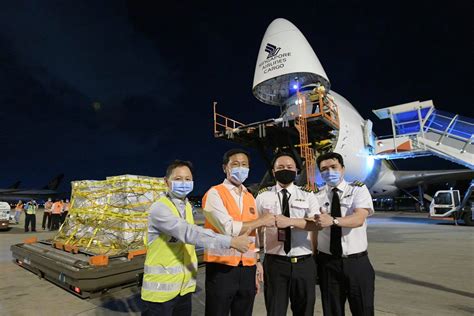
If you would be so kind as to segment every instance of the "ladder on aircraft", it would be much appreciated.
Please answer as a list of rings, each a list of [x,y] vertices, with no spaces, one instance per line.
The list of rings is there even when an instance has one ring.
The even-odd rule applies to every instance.
[[[295,126],[299,133],[300,139],[300,156],[304,161],[306,172],[306,183],[311,189],[315,189],[315,164],[316,164],[314,152],[308,139],[308,127],[307,120],[308,116],[306,108],[306,99],[298,90],[297,94],[298,98],[297,98],[299,106],[299,115],[295,119]]]
[[[431,100],[422,102],[418,101],[375,110],[372,111],[381,119],[390,119],[392,127],[392,135],[385,137],[376,138],[375,158],[384,159],[390,159],[407,158],[430,155],[435,155],[467,167],[474,170],[474,119],[449,113],[444,111],[436,110]]]

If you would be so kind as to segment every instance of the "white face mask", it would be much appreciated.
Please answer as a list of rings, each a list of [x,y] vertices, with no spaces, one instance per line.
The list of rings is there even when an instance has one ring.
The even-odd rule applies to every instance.
[[[234,180],[235,183],[242,184],[248,177],[249,172],[249,168],[243,167],[235,167],[231,169],[230,173],[232,180]]]

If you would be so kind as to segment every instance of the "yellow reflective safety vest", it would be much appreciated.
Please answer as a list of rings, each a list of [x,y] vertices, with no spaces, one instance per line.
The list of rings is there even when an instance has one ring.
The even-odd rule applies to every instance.
[[[141,294],[142,300],[161,303],[169,301],[179,295],[182,296],[196,291],[197,263],[198,263],[194,245],[186,244],[169,235],[160,232],[160,236],[147,246],[147,251],[144,269],[144,274]],[[178,210],[168,197],[164,196],[157,200],[169,208],[175,216],[181,217]],[[190,224],[194,224],[192,208],[188,201],[185,208],[186,221]]]
[[[36,208],[34,204],[29,203],[28,205],[27,203],[26,209],[26,213],[29,215],[35,215],[36,213]]]

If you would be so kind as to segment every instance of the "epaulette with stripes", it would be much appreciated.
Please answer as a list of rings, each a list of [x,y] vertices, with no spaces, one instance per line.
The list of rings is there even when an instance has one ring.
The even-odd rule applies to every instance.
[[[257,194],[260,194],[267,191],[270,191],[272,187],[264,187],[266,188],[261,188],[263,189],[259,190]]]
[[[315,185],[315,188],[314,189],[307,185],[299,187],[302,191],[303,191],[311,193],[315,193],[319,192],[319,190]]]
[[[365,185],[364,183],[358,180],[356,180],[351,183],[352,186],[356,186],[361,187]]]

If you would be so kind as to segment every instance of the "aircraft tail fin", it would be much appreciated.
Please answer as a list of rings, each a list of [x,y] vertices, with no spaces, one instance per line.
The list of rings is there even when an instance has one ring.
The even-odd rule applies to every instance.
[[[43,189],[48,190],[56,190],[59,186],[64,177],[64,174],[59,174],[59,175],[53,178]]]
[[[17,181],[14,183],[9,187],[7,188],[10,189],[18,189],[19,185],[20,187],[21,181]]]

